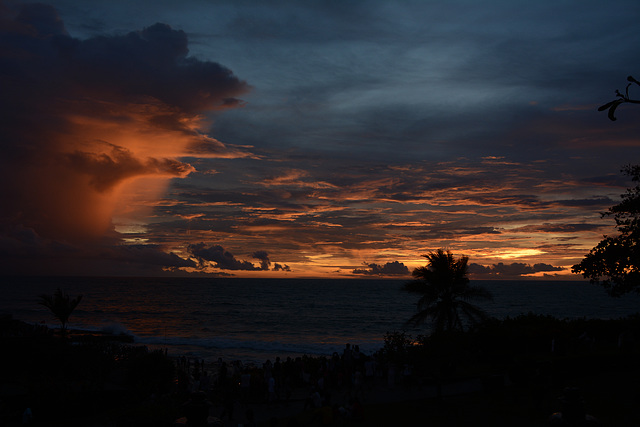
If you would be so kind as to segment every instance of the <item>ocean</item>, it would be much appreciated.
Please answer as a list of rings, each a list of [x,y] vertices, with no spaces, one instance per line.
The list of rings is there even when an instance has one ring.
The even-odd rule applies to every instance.
[[[47,309],[37,303],[40,294],[52,294],[59,287],[73,298],[82,293],[83,299],[71,316],[69,327],[74,329],[131,333],[136,343],[155,348],[166,348],[170,355],[215,360],[241,360],[246,363],[261,363],[268,359],[294,357],[301,355],[330,355],[335,351],[341,353],[346,343],[359,346],[362,352],[370,354],[382,347],[385,333],[404,330],[413,336],[429,333],[428,324],[418,328],[407,328],[404,322],[415,313],[418,296],[400,290],[406,280],[320,279],[163,278],[2,278],[1,285],[0,315],[10,314],[14,319],[56,327],[60,326]],[[619,298],[610,298],[601,287],[578,281],[473,281],[493,292],[494,301],[478,303],[492,316],[498,318],[512,317],[530,312],[562,318],[618,318],[633,314],[640,310],[640,296],[635,294]]]

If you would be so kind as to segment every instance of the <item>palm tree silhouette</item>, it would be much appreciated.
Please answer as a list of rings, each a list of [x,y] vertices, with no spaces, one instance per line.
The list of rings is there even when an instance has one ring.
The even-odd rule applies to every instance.
[[[482,287],[470,285],[467,276],[467,268],[468,257],[462,256],[456,260],[450,252],[439,249],[423,256],[428,260],[427,266],[415,268],[412,274],[415,280],[406,283],[403,290],[422,295],[417,304],[418,312],[408,320],[409,324],[419,325],[430,319],[434,327],[434,332],[439,333],[456,330],[463,331],[465,324],[462,320],[463,316],[472,325],[489,318],[483,310],[467,301],[470,300],[492,300],[491,293]]]
[[[64,336],[66,332],[66,325],[71,314],[82,299],[82,295],[80,295],[74,299],[70,299],[70,297],[58,288],[53,295],[39,295],[40,301],[38,303],[48,308],[52,313],[62,324],[61,332]]]

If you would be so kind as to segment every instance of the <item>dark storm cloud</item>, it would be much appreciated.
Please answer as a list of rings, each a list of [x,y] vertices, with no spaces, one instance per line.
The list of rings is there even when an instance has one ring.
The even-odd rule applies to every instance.
[[[172,29],[169,25],[158,23],[137,32],[131,32],[123,36],[95,37],[81,42],[73,53],[75,60],[69,66],[73,76],[88,87],[94,88],[102,94],[113,92],[123,97],[132,98],[141,95],[153,96],[170,105],[178,106],[185,112],[201,111],[216,108],[224,108],[237,105],[233,95],[247,91],[246,83],[240,81],[226,68],[214,62],[205,62],[187,56],[189,51],[187,36],[183,31]]]
[[[67,33],[63,22],[58,15],[54,8],[43,4],[25,4],[20,6],[17,16],[15,16],[15,21],[28,27],[37,29],[38,33],[43,36],[66,35]],[[10,25],[6,20],[4,13],[3,13],[2,24]],[[4,9],[4,2],[0,5],[0,9]],[[4,12],[9,12],[8,7]]]
[[[410,274],[408,267],[402,263],[397,261],[392,262],[387,262],[386,264],[382,265],[374,263],[368,264],[364,264],[369,268],[365,269],[354,269],[351,273],[356,275],[379,276],[405,276]]]
[[[189,259],[183,259],[172,252],[166,253],[163,248],[157,245],[147,245],[131,245],[109,246],[100,251],[100,258],[103,259],[118,261],[126,263],[134,263],[147,266],[155,266],[174,269],[185,267],[195,268],[197,266],[195,262]]]
[[[192,260],[182,258],[159,245],[123,245],[114,237],[106,237],[90,245],[65,243],[41,237],[32,229],[3,223],[0,235],[0,271],[6,275],[65,275],[70,273],[84,275],[161,275],[167,272],[186,267],[194,268],[198,265]]]
[[[215,266],[224,270],[247,270],[252,271],[259,270],[262,268],[254,266],[251,262],[237,260],[233,254],[225,250],[222,246],[218,245],[208,246],[204,243],[200,243],[198,244],[190,244],[187,249],[192,255],[198,259],[201,264],[207,261],[215,263]]]
[[[111,222],[121,189],[139,177],[184,177],[195,170],[192,166],[178,159],[181,155],[198,152],[223,157],[236,157],[241,150],[229,149],[220,142],[200,132],[200,123],[203,113],[239,107],[237,96],[248,91],[249,86],[221,64],[189,57],[187,34],[159,22],[139,31],[80,39],[70,35],[56,10],[49,5],[2,2],[0,6],[0,94],[0,216],[3,222],[0,232],[0,246],[9,272],[32,256],[57,273],[80,271],[101,274],[142,271],[154,273],[197,265],[157,245],[122,245]],[[163,180],[148,185],[149,190],[164,186]],[[73,259],[82,260],[74,266]]]
[[[109,216],[92,215],[91,210],[98,209],[106,213],[114,202],[106,193],[128,180],[143,176],[184,177],[194,169],[176,158],[191,147],[209,145],[224,157],[225,146],[199,133],[196,127],[201,113],[236,106],[235,96],[248,91],[248,86],[220,64],[188,57],[187,35],[164,24],[157,24],[123,35],[101,36],[83,40],[70,37],[55,9],[44,4],[24,4],[12,9],[7,4],[0,8],[0,79],[2,126],[0,130],[0,168],[2,207],[0,211],[5,218],[20,217],[23,224],[34,229],[43,236],[94,237],[104,233],[108,226]],[[58,219],[66,215],[81,215],[86,229]],[[91,231],[90,217],[98,220]]]
[[[469,266],[469,274],[473,277],[479,279],[486,278],[513,279],[532,274],[542,272],[556,272],[566,270],[561,267],[556,267],[548,264],[540,263],[532,265],[524,263],[513,263],[509,264],[499,263],[487,266],[480,265],[472,262]]]

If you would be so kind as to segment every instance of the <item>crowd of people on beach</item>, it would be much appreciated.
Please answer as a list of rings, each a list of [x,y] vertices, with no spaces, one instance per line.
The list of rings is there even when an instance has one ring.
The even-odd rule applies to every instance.
[[[244,411],[245,419],[250,418],[246,412],[249,405],[258,403],[270,406],[295,400],[304,400],[303,411],[311,411],[318,424],[327,425],[337,418],[356,421],[362,420],[364,416],[362,403],[365,398],[366,390],[370,390],[373,386],[383,384],[392,387],[396,384],[396,373],[400,370],[393,364],[382,363],[375,355],[366,355],[361,352],[358,345],[346,344],[342,354],[335,352],[330,356],[310,356],[288,357],[284,360],[277,356],[274,361],[267,360],[260,366],[252,364],[244,364],[238,360],[230,362],[219,359],[211,364],[201,359],[178,358],[176,363],[179,374],[179,380],[189,393],[204,396],[222,410],[215,415],[221,420],[232,420],[237,414],[238,407]],[[410,370],[404,369],[400,371],[408,374]]]
[[[334,425],[338,420],[359,423],[365,419],[364,403],[368,403],[373,389],[394,392],[395,388],[418,390],[420,382],[409,364],[391,360],[378,353],[367,355],[361,353],[359,347],[346,344],[342,354],[335,352],[330,356],[306,356],[281,358],[276,357],[274,362],[267,360],[261,365],[245,364],[238,360],[229,363],[220,359],[212,363],[180,357],[177,362],[178,371],[181,375],[180,381],[192,396],[199,396],[196,400],[201,403],[206,398],[210,408],[217,407],[220,412],[210,411],[222,426],[225,420],[230,423],[237,415],[247,421],[249,425],[255,425],[253,409],[257,403],[265,408],[297,401],[299,411],[312,415],[306,419],[313,425]],[[590,420],[586,425],[600,425],[597,420],[586,413],[579,400],[565,397],[575,397],[576,390],[565,391],[561,412],[554,412],[548,421],[553,425],[566,425],[566,419],[575,413],[581,419]],[[296,417],[289,417],[289,425],[296,426]]]

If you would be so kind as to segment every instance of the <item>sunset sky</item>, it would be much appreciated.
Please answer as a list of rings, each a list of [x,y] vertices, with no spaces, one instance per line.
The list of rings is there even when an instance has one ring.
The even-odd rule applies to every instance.
[[[640,106],[621,105],[614,123],[596,109],[627,87],[626,75],[640,76],[640,3],[636,1],[372,1],[58,0],[37,4],[0,0],[0,122],[0,260],[3,274],[102,275],[213,275],[247,277],[406,277],[425,260],[420,255],[441,248],[469,258],[472,279],[554,278],[579,279],[569,271],[604,235],[614,233],[612,220],[600,217],[632,183],[619,171],[628,163],[640,163]],[[629,92],[640,99],[640,86]]]

